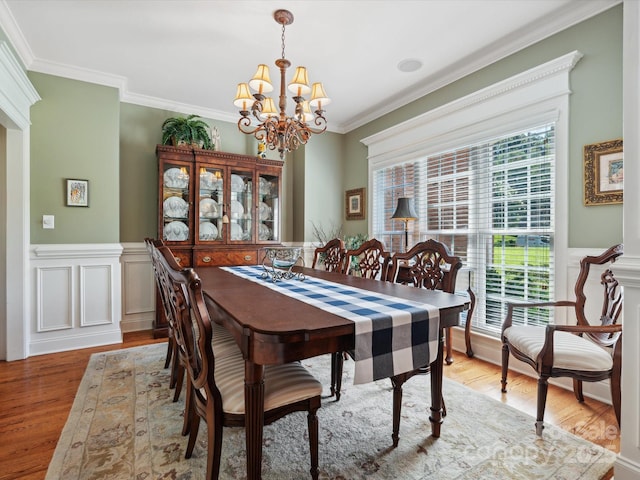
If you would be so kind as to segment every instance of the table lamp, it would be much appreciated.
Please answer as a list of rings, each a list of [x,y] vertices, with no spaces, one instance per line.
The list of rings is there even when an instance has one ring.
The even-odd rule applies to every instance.
[[[404,222],[405,244],[405,253],[408,249],[408,221],[413,220],[418,218],[413,206],[412,199],[406,197],[398,198],[397,206],[395,211],[391,218],[397,220],[401,220]]]

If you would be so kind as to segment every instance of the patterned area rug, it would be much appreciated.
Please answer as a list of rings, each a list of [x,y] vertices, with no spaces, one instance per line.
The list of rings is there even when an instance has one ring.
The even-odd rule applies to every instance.
[[[326,480],[387,479],[567,479],[600,479],[613,465],[615,453],[548,425],[542,438],[535,437],[533,418],[445,378],[443,390],[448,410],[439,440],[431,438],[428,418],[429,376],[417,376],[405,383],[399,448],[391,449],[392,394],[389,380],[352,386],[353,361],[346,361],[341,402],[326,397],[318,413],[320,428],[320,478]],[[203,423],[193,458],[184,460],[186,438],[181,436],[184,393],[176,404],[171,401],[173,392],[168,389],[169,373],[164,367],[165,343],[96,354],[92,356],[48,470],[47,479],[136,479],[204,479],[206,449]],[[264,428],[263,479],[296,480],[309,478],[308,442],[305,413],[296,413]],[[244,428],[224,428],[221,479],[245,479]],[[303,361],[324,385],[329,385],[329,355]]]

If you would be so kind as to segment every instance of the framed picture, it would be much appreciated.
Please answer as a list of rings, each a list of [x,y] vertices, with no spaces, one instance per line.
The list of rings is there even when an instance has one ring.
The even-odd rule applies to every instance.
[[[588,206],[592,205],[613,204],[619,204],[623,202],[623,139],[608,141],[584,146],[584,204]]]
[[[74,179],[66,179],[66,206],[83,207],[89,207],[88,198],[88,188],[89,182],[88,180]]]
[[[346,212],[346,220],[361,220],[365,219],[365,188],[359,188],[357,189],[347,190],[345,198]]]

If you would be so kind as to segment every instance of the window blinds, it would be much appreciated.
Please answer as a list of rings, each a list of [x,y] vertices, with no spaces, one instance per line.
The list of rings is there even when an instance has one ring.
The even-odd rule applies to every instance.
[[[467,146],[462,146],[412,162],[375,171],[373,180],[374,198],[373,233],[394,251],[401,251],[404,223],[391,220],[397,198],[403,196],[412,197],[420,219],[409,223],[409,245],[427,238],[435,238],[448,245],[455,254],[461,256],[465,265],[473,272],[473,288],[477,298],[475,322],[480,328],[499,329],[505,314],[507,301],[545,301],[553,296],[553,276],[555,128],[552,123],[517,132],[512,132]],[[549,319],[546,311],[528,311],[527,316],[513,319],[517,323],[545,324]]]

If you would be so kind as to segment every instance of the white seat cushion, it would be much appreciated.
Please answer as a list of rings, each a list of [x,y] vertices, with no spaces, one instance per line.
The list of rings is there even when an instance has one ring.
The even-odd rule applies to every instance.
[[[588,340],[568,332],[554,332],[554,361],[553,368],[589,371],[606,371],[612,369],[613,361],[610,352]],[[512,346],[530,358],[536,360],[544,344],[546,331],[545,327],[525,326],[513,326],[504,330],[504,335]]]
[[[271,365],[265,367],[265,374],[264,411],[266,412],[275,408],[319,395],[322,391],[322,385],[298,362],[281,365]],[[244,391],[244,360],[238,350],[238,354],[231,354],[221,358],[216,357],[215,366],[216,384],[221,394],[223,401],[223,409],[226,413],[239,414],[245,414]]]

